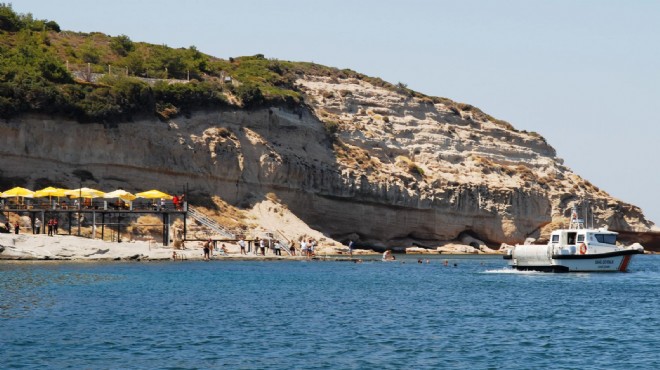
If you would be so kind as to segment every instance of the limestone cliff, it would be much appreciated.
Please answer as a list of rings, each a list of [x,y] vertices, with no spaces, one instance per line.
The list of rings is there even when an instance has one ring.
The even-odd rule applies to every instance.
[[[470,107],[413,97],[406,92],[377,87],[363,80],[304,75],[295,82],[305,99],[305,107],[296,111],[275,107],[252,110],[229,108],[194,112],[189,118],[176,118],[166,122],[150,117],[114,125],[84,124],[52,117],[25,115],[0,123],[0,176],[6,184],[15,182],[32,187],[47,182],[75,188],[84,176],[85,185],[112,191],[119,186],[132,191],[153,188],[176,192],[188,183],[193,201],[216,196],[242,210],[272,194],[308,225],[339,241],[358,237],[361,244],[404,247],[415,241],[426,244],[455,239],[465,233],[492,243],[517,243],[530,236],[538,237],[544,225],[565,220],[572,204],[589,199],[598,226],[604,224],[616,230],[647,231],[652,225],[637,207],[615,199],[566,168],[551,146],[538,134],[518,131]]]

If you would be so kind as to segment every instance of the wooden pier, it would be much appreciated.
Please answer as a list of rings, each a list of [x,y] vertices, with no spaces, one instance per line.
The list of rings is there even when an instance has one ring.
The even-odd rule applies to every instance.
[[[130,225],[130,223],[123,224],[121,221],[124,216],[126,219],[133,218],[129,216],[145,214],[156,215],[162,219],[162,225],[157,224],[140,226],[162,226],[163,242],[163,246],[168,246],[170,238],[170,227],[171,221],[177,217],[182,217],[183,223],[183,239],[186,240],[187,232],[187,204],[184,204],[181,210],[159,207],[135,209],[108,209],[107,207],[79,208],[38,208],[29,206],[25,207],[13,207],[6,205],[1,211],[7,214],[7,221],[9,218],[9,213],[14,213],[20,215],[28,215],[31,221],[31,230],[35,231],[35,222],[38,217],[42,224],[39,229],[39,233],[43,233],[47,232],[48,220],[56,216],[60,225],[63,221],[62,217],[68,221],[68,235],[74,235],[73,227],[74,221],[77,225],[77,235],[81,236],[81,220],[86,219],[91,219],[91,226],[94,233],[99,226],[101,229],[101,239],[104,239],[106,226],[111,228],[115,228],[117,233],[117,241],[121,243],[121,227]],[[117,222],[105,222],[113,219]],[[96,221],[100,216],[100,222]]]

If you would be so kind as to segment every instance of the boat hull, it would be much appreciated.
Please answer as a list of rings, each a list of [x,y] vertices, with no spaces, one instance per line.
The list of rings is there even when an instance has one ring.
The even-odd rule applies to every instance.
[[[599,254],[569,255],[552,255],[551,258],[541,259],[524,259],[520,260],[516,258],[515,254],[510,258],[512,267],[518,270],[527,270],[551,272],[627,272],[634,255],[643,253],[643,251],[635,250],[631,249]]]

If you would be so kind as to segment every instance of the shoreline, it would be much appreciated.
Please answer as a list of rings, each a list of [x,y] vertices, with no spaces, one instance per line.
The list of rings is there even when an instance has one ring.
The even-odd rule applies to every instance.
[[[45,234],[12,234],[2,233],[0,237],[0,262],[8,261],[71,262],[171,261],[171,262],[204,260],[203,250],[202,246],[183,249],[177,249],[172,246],[167,246],[151,241],[133,241],[113,242],[70,235],[61,235],[49,236]],[[283,256],[274,255],[271,249],[267,255],[241,254],[239,245],[227,243],[217,243],[225,245],[227,253],[223,254],[216,249],[213,253],[212,261],[229,260],[281,261],[292,260],[345,260],[358,259],[364,256],[376,256],[381,254],[371,251],[364,251],[354,252],[353,256],[341,253],[328,254],[323,248],[319,248],[317,255],[312,257],[300,256],[290,256],[286,251],[282,251]],[[177,258],[172,258],[175,251]]]
[[[152,241],[133,241],[113,242],[70,235],[61,235],[49,236],[45,234],[10,234],[2,233],[0,237],[0,262],[79,262],[88,263],[111,262],[121,262],[168,261],[173,262],[200,261],[204,260],[202,247],[196,248],[177,249],[170,246],[166,247]],[[320,261],[357,262],[365,258],[370,259],[374,258],[379,259],[382,254],[371,250],[354,250],[353,256],[346,253],[339,252],[334,248],[325,248],[321,245],[316,255],[311,257],[303,256],[290,256],[286,251],[282,251],[283,255],[256,255],[251,252],[246,255],[240,253],[240,248],[237,244],[219,243],[225,245],[227,253],[223,254],[217,250],[213,252],[212,261]],[[404,255],[434,256],[465,255],[500,255],[498,254],[452,253],[439,253],[433,250],[420,253],[400,253]],[[175,251],[178,258],[172,258]]]

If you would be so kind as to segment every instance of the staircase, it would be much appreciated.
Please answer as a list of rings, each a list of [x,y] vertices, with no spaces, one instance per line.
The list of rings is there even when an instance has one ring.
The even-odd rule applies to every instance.
[[[209,218],[189,205],[187,214],[195,220],[204,226],[205,226],[213,232],[229,239],[234,239],[237,237],[226,229],[213,220]]]

